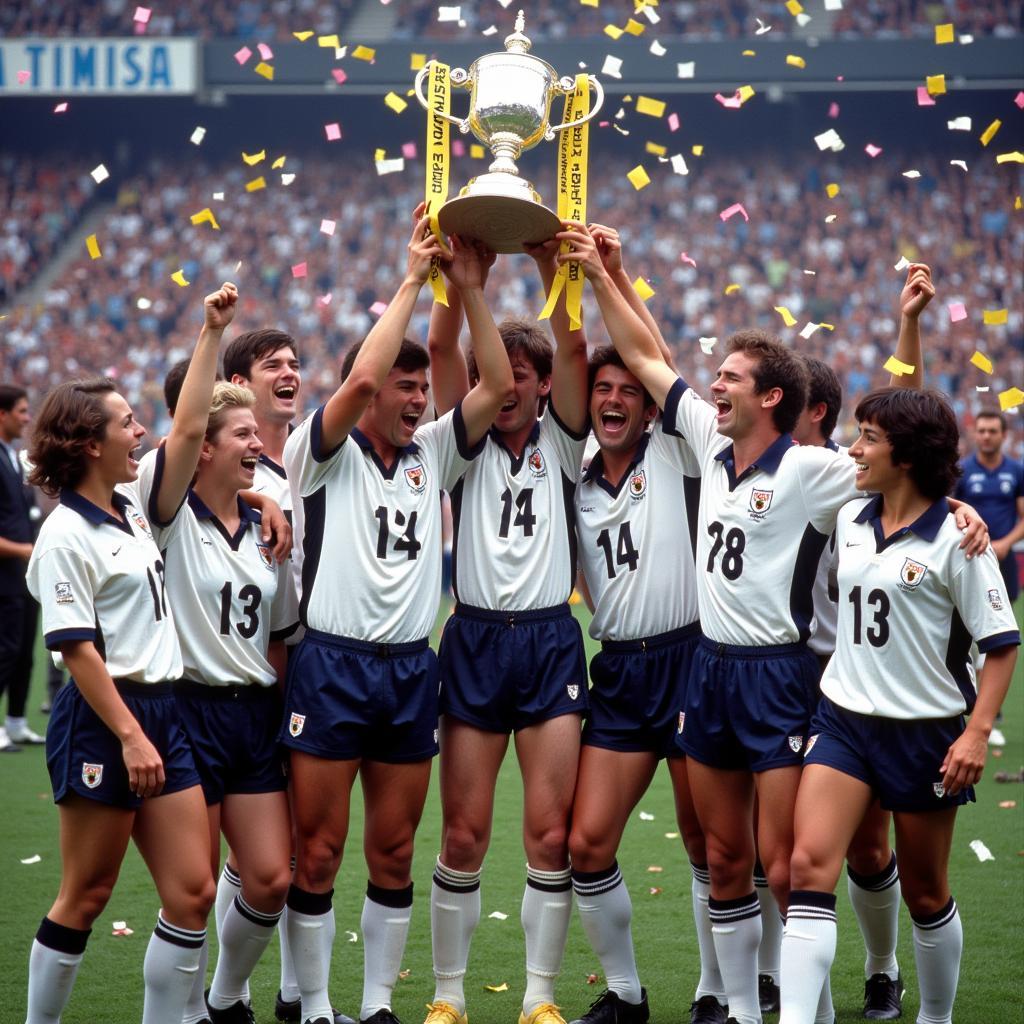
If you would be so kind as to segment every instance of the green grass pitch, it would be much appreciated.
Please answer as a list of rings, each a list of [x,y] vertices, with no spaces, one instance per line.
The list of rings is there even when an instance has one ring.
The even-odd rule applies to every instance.
[[[1021,1024],[1024,1013],[1024,784],[994,782],[996,771],[1017,772],[1024,763],[1024,666],[1019,662],[1005,710],[1003,756],[990,759],[975,803],[960,811],[953,851],[950,881],[963,918],[965,949],[955,1016],[956,1024]],[[628,827],[618,859],[634,905],[634,936],[641,976],[648,989],[654,1024],[685,1024],[699,968],[691,914],[689,869],[676,827],[667,773],[662,769]],[[27,961],[33,933],[60,885],[56,819],[41,749],[29,749],[19,756],[0,756],[0,789],[3,805],[0,833],[0,1023],[19,1024],[24,1020]],[[514,755],[508,756],[500,778],[493,842],[483,870],[481,922],[474,939],[466,985],[471,1024],[516,1024],[524,981],[522,936],[518,918],[526,867],[520,836],[521,788]],[[64,1024],[128,1024],[141,1018],[142,960],[159,904],[138,853],[130,849],[110,905],[96,923]],[[440,814],[435,784],[418,836],[414,869],[416,899],[403,972],[395,991],[394,1010],[406,1024],[419,1024],[432,994],[428,898],[432,866],[439,846]],[[337,936],[330,987],[335,1004],[353,1016],[359,1012],[363,946],[345,933],[357,933],[366,877],[361,854],[361,805],[356,794],[349,842],[336,889]],[[841,882],[839,948],[831,979],[838,1024],[861,1021],[863,947]],[[574,916],[557,997],[567,1020],[579,1015],[602,990],[602,983],[587,984],[601,970]],[[253,1004],[259,1024],[273,1020],[273,1001],[279,979],[276,937],[252,980]],[[917,1009],[916,974],[906,910],[902,911],[899,959],[908,990],[904,1003],[904,1020],[914,1021]],[[37,711],[43,690],[40,660],[30,701],[30,723],[41,732],[46,720]],[[968,844],[981,838],[996,859],[981,863]],[[112,936],[112,921],[124,919],[135,933],[125,938]],[[20,861],[36,855],[42,860],[29,866]]]

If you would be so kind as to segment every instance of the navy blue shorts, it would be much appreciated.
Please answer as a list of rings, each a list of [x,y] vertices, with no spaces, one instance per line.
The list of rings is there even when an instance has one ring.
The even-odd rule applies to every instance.
[[[684,755],[676,742],[684,718],[685,700],[693,656],[700,641],[700,623],[641,640],[602,643],[602,649],[591,661],[590,707],[582,737],[583,744],[623,752],[654,752],[659,758]]]
[[[90,706],[72,680],[57,691],[46,733],[46,758],[56,804],[72,793],[103,803],[127,809],[138,809],[144,801],[129,788],[128,772],[123,759],[121,742]],[[171,794],[200,784],[191,749],[182,726],[171,683],[149,684],[117,680],[116,686],[125,704],[163,760],[165,783],[160,795]]]
[[[499,612],[459,604],[445,625],[439,648],[441,682],[440,712],[485,731],[505,734],[567,714],[584,714],[588,706],[586,666],[582,632],[568,605],[538,610]]]
[[[693,659],[687,695],[684,727],[678,742],[686,755],[714,768],[755,772],[802,764],[805,742],[818,700],[819,660],[804,644],[752,647],[719,644],[702,636]]]
[[[280,740],[286,747],[331,760],[363,759],[387,763],[408,763],[428,760],[438,753],[438,661],[427,640],[398,644],[376,644],[308,630],[289,661],[287,692]]]
[[[288,787],[281,752],[277,741],[281,718],[281,700],[277,687],[254,685],[212,686],[183,679],[174,686],[182,723],[190,742],[207,806],[218,804],[229,794],[253,794],[283,791]]]
[[[804,764],[821,764],[858,779],[871,788],[885,810],[896,812],[920,812],[940,810],[975,801],[974,787],[968,787],[953,797],[945,794],[939,769],[951,744],[964,732],[964,717],[920,720],[901,720],[859,714],[841,707],[823,697],[813,719]]]

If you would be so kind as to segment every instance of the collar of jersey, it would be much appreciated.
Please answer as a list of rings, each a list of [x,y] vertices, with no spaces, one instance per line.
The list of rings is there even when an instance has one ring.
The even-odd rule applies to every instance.
[[[261,515],[244,501],[239,495],[237,499],[240,521],[236,533],[232,536],[220,520],[205,504],[194,491],[190,489],[187,500],[197,520],[211,520],[216,528],[234,551],[237,551],[242,540],[252,523],[261,522]]]
[[[840,446],[831,438],[826,439],[824,443],[824,447],[829,450],[836,452],[840,451]]]
[[[61,490],[59,499],[61,503],[79,514],[94,525],[109,523],[128,533],[133,534],[124,515],[125,508],[131,504],[131,499],[115,490],[112,495],[112,505],[123,515],[120,520],[94,504],[77,492],[66,488]]]
[[[584,483],[595,483],[607,492],[613,498],[617,497],[626,481],[630,476],[631,472],[644,458],[650,439],[650,434],[646,432],[640,438],[634,457],[617,485],[614,485],[604,477],[604,466],[603,453],[599,450],[592,459],[583,477]]]
[[[756,469],[774,475],[777,471],[785,454],[793,445],[791,434],[786,433],[777,438],[738,478],[735,473],[734,446],[731,444],[714,456],[715,460],[723,463],[728,475],[731,490]]]
[[[419,453],[419,447],[414,441],[406,446],[396,448],[396,456],[392,465],[388,468],[375,450],[371,441],[357,427],[353,427],[349,435],[363,451],[369,453],[373,461],[385,479],[392,479],[403,455],[414,455]]]
[[[903,527],[887,538],[883,534],[881,523],[881,516],[883,505],[883,496],[879,494],[872,497],[856,516],[853,521],[859,524],[871,523],[876,539],[876,548],[879,553],[909,532],[913,532],[923,540],[930,543],[935,539],[949,511],[948,503],[945,498],[938,499],[910,525]]]
[[[507,453],[511,461],[513,474],[517,473],[522,466],[528,445],[536,445],[539,438],[540,428],[539,418],[534,424],[524,444],[522,452],[517,457],[506,444],[500,431],[492,425],[488,433],[494,443]]]
[[[277,475],[283,479],[286,479],[286,472],[283,466],[280,465],[261,452],[259,456],[259,462],[266,466]]]

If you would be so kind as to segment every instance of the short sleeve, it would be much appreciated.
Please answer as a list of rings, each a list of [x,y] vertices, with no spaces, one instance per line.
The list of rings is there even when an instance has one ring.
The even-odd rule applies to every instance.
[[[668,435],[684,439],[701,465],[711,456],[728,444],[728,440],[717,432],[715,411],[711,405],[703,400],[682,378],[678,378],[670,390],[666,399],[661,420],[661,430]]]
[[[449,491],[466,471],[471,463],[484,449],[487,438],[486,434],[473,446],[469,445],[460,402],[456,407],[434,422],[419,428],[414,436],[415,443],[429,453],[441,489]]]
[[[296,496],[301,497],[309,495],[318,489],[337,461],[339,454],[346,449],[346,440],[330,451],[325,451],[322,446],[322,420],[325,406],[321,406],[290,434],[286,443],[284,453],[284,463],[287,477]]]
[[[554,406],[549,400],[545,414],[540,422],[541,435],[550,446],[564,475],[575,482],[579,474],[589,430],[575,432],[569,429],[560,418]]]
[[[856,464],[848,454],[817,446],[799,446],[787,451],[785,458],[794,458],[798,460],[799,480],[810,525],[821,534],[830,535],[835,528],[839,508],[863,494],[855,486]]]
[[[700,465],[688,441],[677,433],[666,432],[663,428],[663,417],[659,416],[654,422],[647,451],[685,476],[698,479],[701,475]]]
[[[285,640],[295,632],[299,624],[298,601],[290,560],[276,565],[277,579],[277,589],[271,609],[270,630],[270,642]]]
[[[981,653],[1020,643],[1019,631],[995,554],[990,547],[983,555],[968,560],[961,551],[955,554],[958,563],[952,574],[950,589],[953,602],[967,630],[976,642]]]
[[[42,614],[42,629],[46,646],[50,650],[58,650],[61,643],[77,640],[95,640],[97,631],[94,602],[95,582],[91,569],[80,552],[70,547],[56,547],[47,549],[31,562],[29,570],[29,589],[40,603]]]

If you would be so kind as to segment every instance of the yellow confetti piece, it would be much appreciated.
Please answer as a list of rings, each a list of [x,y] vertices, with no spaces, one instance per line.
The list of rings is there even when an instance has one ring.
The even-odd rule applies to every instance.
[[[86,246],[90,259],[94,260],[100,258],[102,254],[95,234],[91,234],[86,239]]]
[[[915,368],[913,365],[904,363],[894,356],[890,356],[882,368],[892,374],[899,376],[912,374]]]
[[[742,56],[747,57],[752,57],[756,56],[756,51],[750,49],[742,51]]]
[[[629,18],[624,28],[625,33],[635,36],[640,36],[645,30],[646,25],[632,18]]]
[[[994,310],[983,310],[983,322],[987,325],[999,325],[1008,323],[1008,310],[1006,308]]]
[[[249,166],[253,166],[259,163],[266,157],[266,150],[262,150],[257,153],[251,155],[247,154],[243,151],[242,156],[243,161]]]
[[[378,148],[375,150],[374,161],[377,162],[386,159],[386,150],[382,148]]]
[[[737,91],[741,103],[744,103],[755,95],[756,93],[754,88],[748,84],[739,87]]]
[[[620,39],[624,33],[623,30],[611,24],[606,24],[603,32],[614,40]]]
[[[281,156],[274,161],[271,165],[272,169],[278,169],[282,168],[285,164],[286,156]]]
[[[835,325],[826,322],[818,323],[818,327],[826,329],[830,331],[835,331]]]
[[[667,153],[667,149],[665,146],[649,141],[645,142],[645,151],[657,156],[665,156]]]
[[[806,68],[806,63],[805,59],[797,55],[790,54],[786,56],[786,63],[787,65],[803,69]]]
[[[506,981],[498,985],[484,985],[485,990],[497,993],[508,991],[509,987]]]
[[[926,89],[929,95],[933,96],[945,94],[946,90],[945,74],[939,74],[926,77]]]
[[[313,30],[304,30],[306,31],[293,32],[292,34],[298,41],[302,42],[306,41],[314,35]]]
[[[800,14],[803,13],[804,9],[799,0],[787,0],[785,5],[790,14],[795,17]]]
[[[486,155],[486,151],[482,145],[475,144],[471,144],[470,149],[470,156],[474,159],[484,159]]]
[[[724,292],[725,295],[730,295],[736,292],[740,291],[742,286],[738,283],[730,283],[725,287]]]
[[[384,101],[387,106],[397,114],[401,114],[405,110],[408,105],[404,99],[394,92],[390,90],[387,94]]]
[[[935,41],[936,45],[943,45],[953,43],[955,37],[954,26],[951,22],[946,24],[940,24],[935,26]]]
[[[840,186],[836,183],[830,183],[826,185],[826,193],[829,199],[834,198],[840,193]]]
[[[595,8],[599,7],[599,0],[580,0],[581,6],[586,6]]]
[[[190,282],[185,278],[183,269],[179,269],[172,274],[171,278],[175,283],[181,287],[186,287],[190,285]]]
[[[1015,200],[1014,205],[1014,210],[1019,210],[1024,209],[1024,199],[1022,199],[1022,196],[1018,195]]]
[[[192,225],[198,225],[206,222],[210,223],[214,230],[221,230],[212,210],[208,207],[190,216]]]
[[[1013,387],[998,394],[1001,411],[1005,412],[1015,407],[1024,403],[1024,391],[1016,387]]]
[[[1000,119],[995,119],[986,129],[980,138],[980,140],[983,146],[987,146],[991,140],[999,130],[1002,123]]]
[[[636,112],[640,114],[651,116],[656,118],[660,118],[664,115],[666,104],[665,102],[641,95],[637,97],[636,106]]]
[[[696,144],[691,147],[691,151],[693,155],[698,157],[702,155],[705,147],[701,144]]]
[[[331,35],[323,35],[319,36],[317,41],[319,47],[339,49],[341,45],[337,34],[333,34]]]
[[[355,47],[351,55],[354,59],[371,62],[375,59],[375,49],[360,44]]]
[[[975,351],[970,360],[971,364],[986,374],[991,374],[993,371],[993,364],[991,360],[979,351]]]
[[[261,176],[245,184],[245,188],[247,192],[254,192],[266,188],[266,182],[264,177]]]
[[[274,77],[274,68],[267,63],[262,61],[254,67],[255,72],[271,82]]]
[[[1014,151],[1012,152],[998,155],[995,161],[999,164],[1011,162],[1024,163],[1024,152],[1018,151]]]
[[[773,309],[782,317],[785,326],[790,327],[794,326],[797,321],[786,307],[777,306]]]
[[[642,277],[638,277],[633,282],[633,287],[641,299],[645,302],[655,295],[655,290]]]
[[[426,54],[418,53],[410,53],[410,70],[417,71],[422,69],[426,63]]]
[[[627,177],[634,189],[638,191],[647,186],[650,182],[649,176],[642,165],[638,165],[627,173]]]

